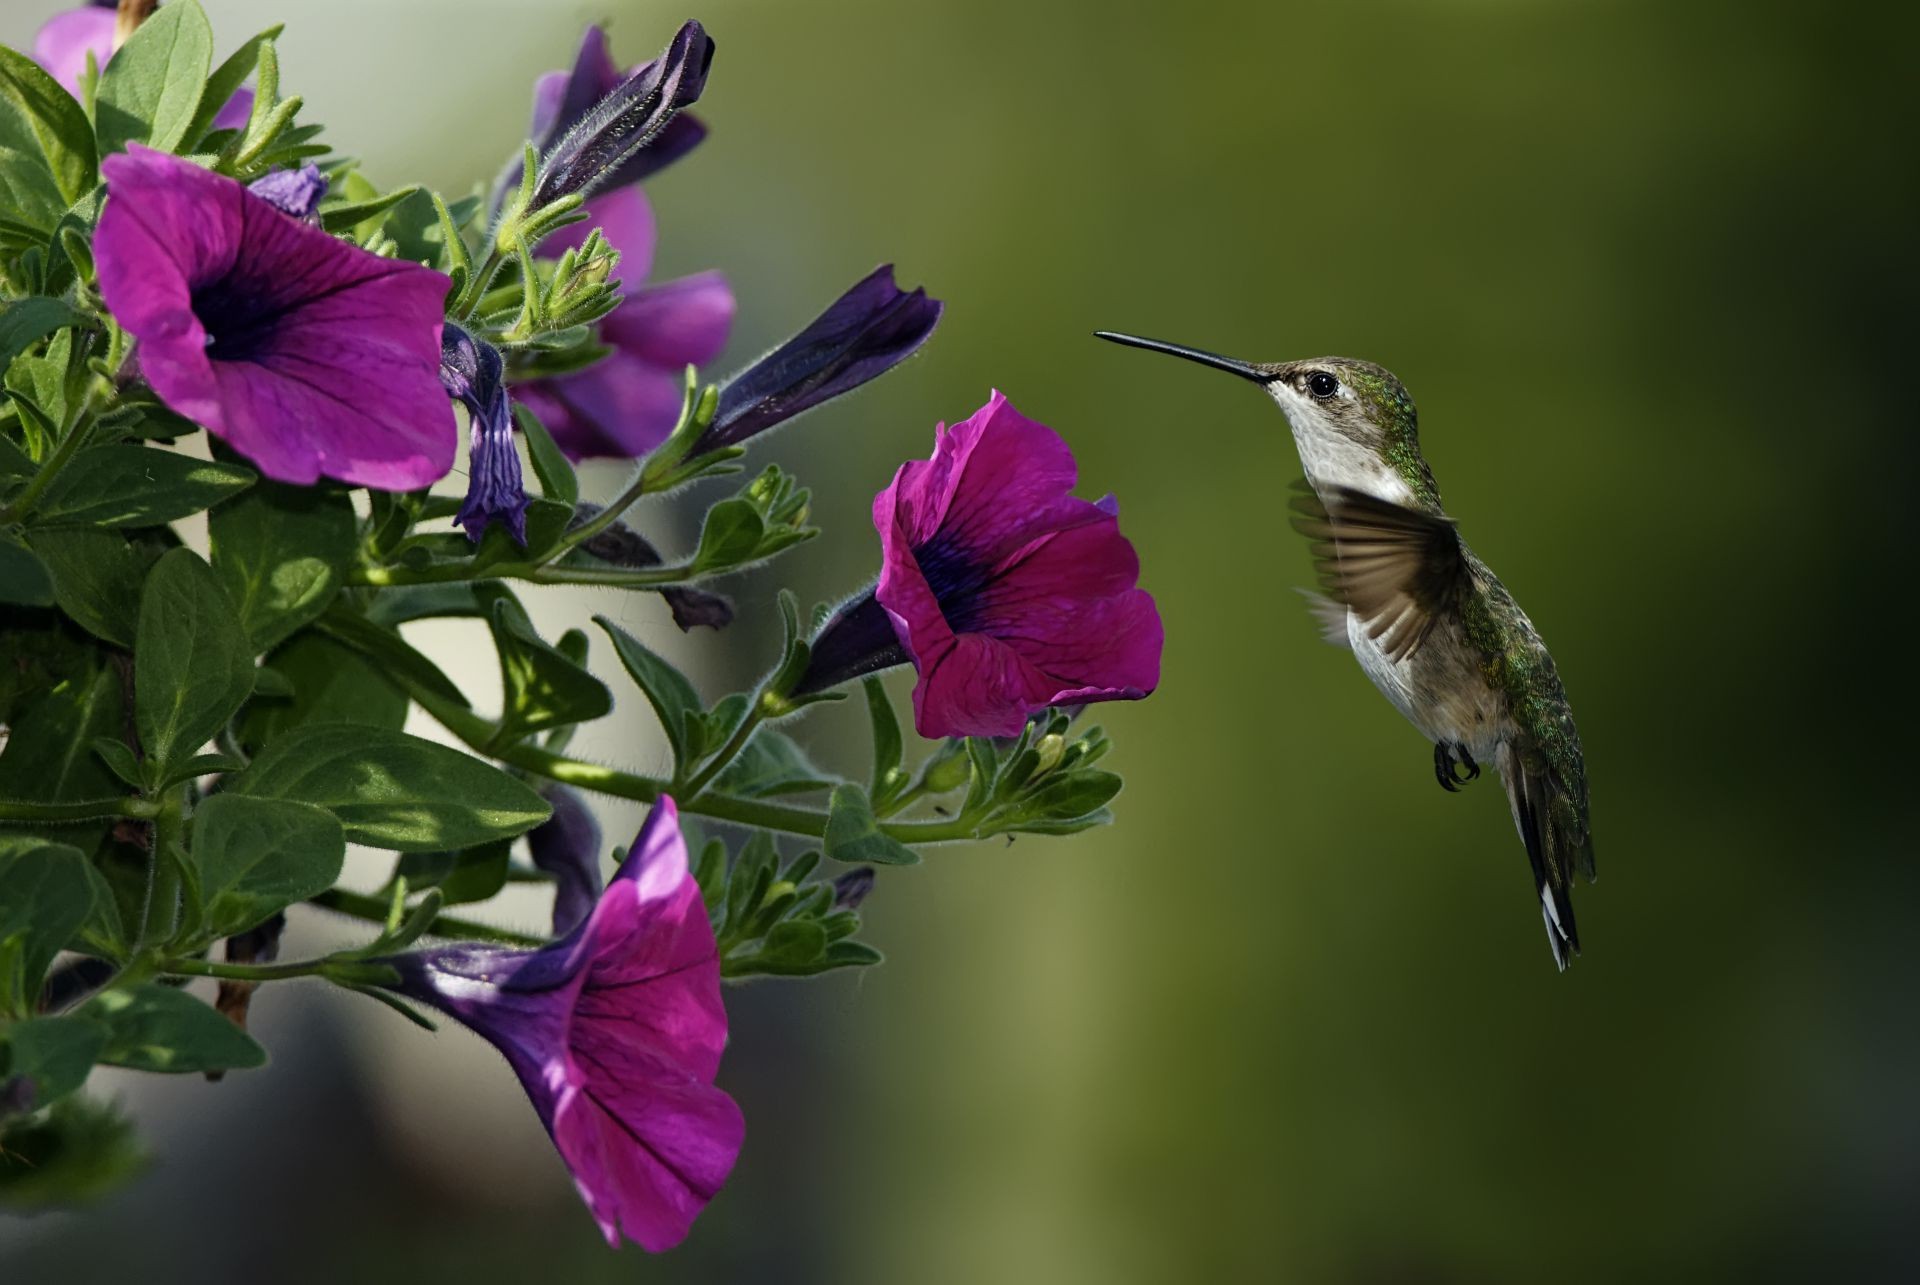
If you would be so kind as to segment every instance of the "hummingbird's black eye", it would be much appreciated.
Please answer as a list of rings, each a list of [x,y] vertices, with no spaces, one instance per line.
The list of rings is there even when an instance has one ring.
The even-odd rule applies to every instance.
[[[1338,390],[1339,384],[1336,378],[1324,371],[1314,371],[1307,378],[1307,388],[1315,398],[1324,399],[1332,397]]]

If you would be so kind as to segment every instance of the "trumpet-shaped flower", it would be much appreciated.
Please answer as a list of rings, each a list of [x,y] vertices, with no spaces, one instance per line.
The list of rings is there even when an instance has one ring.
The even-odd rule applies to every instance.
[[[798,692],[817,691],[906,658],[919,670],[913,695],[916,727],[924,737],[1017,735],[1031,714],[1052,705],[1144,697],[1158,685],[1163,627],[1152,597],[1136,587],[1139,565],[1132,546],[1120,533],[1112,497],[1095,504],[1070,496],[1078,475],[1071,449],[1051,430],[1020,415],[997,390],[979,413],[939,434],[931,460],[907,462],[874,501],[873,517],[882,545],[882,568],[876,590],[845,606],[822,630]]]
[[[222,438],[275,480],[308,485],[322,475],[377,489],[409,490],[437,480],[451,468],[457,437],[455,419],[438,377],[446,277],[413,263],[376,256],[287,214],[240,184],[182,159],[136,145],[101,162],[108,198],[93,241],[101,294],[117,322],[136,339],[140,372],[167,406]]]
[[[585,919],[565,937],[537,951],[468,944],[415,952],[385,960],[398,974],[394,989],[459,1019],[499,1049],[519,1078],[610,1245],[624,1236],[655,1252],[676,1246],[731,1172],[744,1136],[743,1118],[731,1097],[713,1085],[728,1027],[720,996],[720,962],[705,906],[690,872],[673,800],[660,798],[625,860]]]

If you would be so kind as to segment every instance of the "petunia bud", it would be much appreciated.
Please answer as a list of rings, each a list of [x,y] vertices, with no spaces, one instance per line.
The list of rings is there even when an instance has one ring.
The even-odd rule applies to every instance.
[[[686,586],[669,586],[658,591],[668,605],[677,626],[685,633],[701,625],[718,630],[727,626],[734,618],[734,608],[726,597]],[[647,540],[621,520],[616,522],[580,546],[589,554],[614,565],[637,570],[662,565],[663,557]],[[595,505],[581,505],[576,508],[575,521],[587,521],[601,510]]]
[[[270,173],[248,184],[248,190],[291,217],[317,225],[319,221],[318,208],[328,189],[329,182],[313,163],[309,162],[296,169],[284,169]]]
[[[862,866],[843,873],[833,881],[834,894],[833,905],[841,909],[857,909],[871,892],[876,882],[875,868],[871,866]]]
[[[943,310],[942,302],[929,298],[922,287],[903,293],[894,282],[892,265],[882,265],[847,291],[807,327],[728,382],[722,389],[713,423],[691,452],[696,455],[736,444],[834,397],[840,396],[881,375],[917,350],[931,335]]]
[[[684,23],[660,58],[639,67],[579,119],[543,155],[529,207],[536,212],[574,193],[585,193],[606,183],[633,157],[651,144],[678,112],[699,99],[714,53],[714,43],[696,20]]]

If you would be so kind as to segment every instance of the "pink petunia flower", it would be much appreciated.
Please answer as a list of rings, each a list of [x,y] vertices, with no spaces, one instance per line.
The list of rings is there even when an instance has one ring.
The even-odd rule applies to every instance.
[[[136,145],[101,162],[109,196],[93,242],[101,293],[111,314],[136,340],[141,374],[168,406],[226,441],[273,479],[307,485],[323,475],[356,485],[396,491],[424,486],[449,472],[457,443],[457,423],[438,376],[446,276],[409,262],[376,256],[289,215],[239,183],[184,160]]]
[[[1158,685],[1163,626],[1151,595],[1137,588],[1139,564],[1131,544],[1120,533],[1113,498],[1094,503],[1071,497],[1078,473],[1071,450],[1054,431],[1019,414],[997,390],[983,409],[949,430],[942,424],[931,460],[907,462],[874,501],[873,517],[882,545],[882,569],[876,589],[844,606],[821,631],[798,693],[818,691],[892,664],[910,660],[920,675],[914,690],[915,726],[923,736],[1013,736],[1033,713],[1052,705],[1145,697]]]
[[[392,988],[457,1018],[498,1048],[516,1073],[609,1243],[617,1247],[623,1235],[655,1253],[677,1245],[730,1174],[742,1145],[745,1123],[733,1099],[713,1085],[727,1033],[717,949],[699,889],[690,874],[674,802],[664,796],[654,806],[628,856],[584,920],[558,942],[532,952],[467,943],[382,960],[399,974]]]

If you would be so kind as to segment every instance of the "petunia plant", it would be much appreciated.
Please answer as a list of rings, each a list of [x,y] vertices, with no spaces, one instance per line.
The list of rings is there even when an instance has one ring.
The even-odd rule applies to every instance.
[[[608,1241],[671,1248],[729,1178],[746,1130],[724,1087],[728,984],[876,965],[860,923],[886,867],[913,865],[930,846],[1016,833],[1065,834],[1106,822],[1120,784],[1087,704],[1146,696],[1157,684],[1162,628],[1111,500],[1079,500],[1070,448],[999,393],[950,429],[905,429],[899,470],[874,501],[870,583],[807,612],[789,590],[736,605],[717,586],[813,538],[807,489],[779,462],[745,471],[748,443],[883,374],[927,344],[942,305],[876,268],[766,356],[725,378],[707,378],[735,318],[734,286],[718,272],[646,285],[657,227],[640,183],[706,138],[690,108],[708,88],[715,43],[688,21],[654,59],[622,71],[599,28],[587,31],[570,69],[539,80],[530,134],[464,194],[377,185],[282,91],[274,27],[223,55],[197,0],[82,7],[51,20],[30,54],[0,48],[0,1184],[11,1205],[73,1202],[138,1167],[128,1124],[86,1085],[95,1066],[221,1077],[267,1060],[246,1025],[267,984],[307,978],[361,995],[423,1026],[451,1018],[505,1056]],[[718,650],[738,610],[777,618],[783,639],[745,691],[706,693],[647,641],[674,626]],[[405,635],[408,624],[452,618],[498,655],[500,701],[476,702]],[[672,760],[650,775],[569,754],[576,728],[604,718],[657,723]],[[652,595],[658,612],[618,612],[545,636],[526,605],[551,584]],[[871,761],[824,765],[805,742],[807,708],[852,696],[870,715]],[[706,503],[698,536],[683,550],[657,548],[636,530],[650,502],[686,490]],[[550,930],[525,935],[467,908],[529,882],[552,888]],[[279,958],[288,916],[335,916],[351,944],[316,959]],[[608,505],[583,504],[575,460],[626,458],[631,478]],[[602,836],[594,794],[650,805],[639,834]],[[341,881],[349,845],[393,854],[384,883]],[[913,669],[912,750],[879,674]],[[434,740],[404,730],[416,710],[442,729]]]

